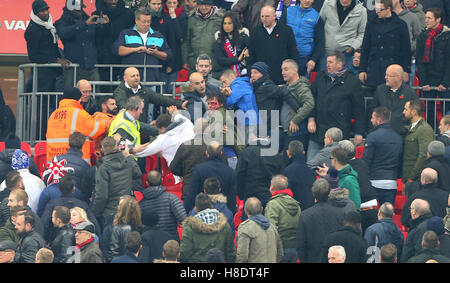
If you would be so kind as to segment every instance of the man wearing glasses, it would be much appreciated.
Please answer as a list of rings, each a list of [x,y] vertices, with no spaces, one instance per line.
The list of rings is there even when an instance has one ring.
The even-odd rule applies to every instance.
[[[402,113],[403,112],[405,103],[409,100],[417,98],[416,92],[406,83],[402,79],[405,73],[402,67],[397,64],[393,64],[386,69],[385,76],[385,83],[380,84],[376,89],[372,105],[373,109],[382,106],[387,108],[391,111],[390,121],[391,127],[399,134],[404,137],[407,132],[406,126],[408,125],[408,121],[404,117]],[[367,113],[372,113],[372,110]]]

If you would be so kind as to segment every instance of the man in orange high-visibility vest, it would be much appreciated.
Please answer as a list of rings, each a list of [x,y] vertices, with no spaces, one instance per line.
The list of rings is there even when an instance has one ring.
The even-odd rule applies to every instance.
[[[79,101],[82,95],[79,89],[72,87],[64,89],[63,98],[59,103],[59,106],[51,115],[48,121],[47,134],[47,161],[50,161],[55,156],[61,155],[66,153],[69,146],[69,136],[74,132],[80,132],[88,138],[82,147],[83,159],[91,164],[90,155],[91,157],[90,143],[89,139],[94,139],[101,135],[105,132],[106,126],[103,120],[96,121],[89,113],[85,111]]]

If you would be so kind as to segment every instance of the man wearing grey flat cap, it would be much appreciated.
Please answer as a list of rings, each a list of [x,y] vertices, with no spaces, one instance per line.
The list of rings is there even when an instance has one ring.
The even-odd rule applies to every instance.
[[[431,168],[437,171],[438,175],[438,179],[437,183],[439,188],[448,192],[450,192],[450,168],[444,156],[445,152],[445,145],[440,141],[435,140],[429,143],[427,150],[427,156],[428,158],[425,164],[424,168]]]

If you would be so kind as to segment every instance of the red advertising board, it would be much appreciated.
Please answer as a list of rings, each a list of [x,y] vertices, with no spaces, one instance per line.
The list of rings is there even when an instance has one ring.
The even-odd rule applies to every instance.
[[[0,54],[5,54],[26,55],[27,53],[26,42],[24,38],[24,33],[29,22],[31,13],[33,0],[0,0]],[[45,0],[50,8],[49,10],[54,23],[61,17],[63,10],[66,4],[66,0]],[[87,6],[84,10],[89,16],[95,9],[95,0],[84,0],[83,3]]]

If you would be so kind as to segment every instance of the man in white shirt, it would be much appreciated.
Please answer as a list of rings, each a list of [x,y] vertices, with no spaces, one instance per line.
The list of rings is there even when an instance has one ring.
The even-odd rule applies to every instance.
[[[159,153],[161,153],[162,157],[166,160],[168,167],[171,163],[179,146],[183,143],[192,140],[195,136],[194,131],[194,127],[191,121],[180,113],[174,105],[167,108],[168,114],[160,115],[156,120],[156,126],[159,131],[158,137],[152,142],[143,148],[140,148],[133,150],[133,154],[138,157],[144,157]]]

